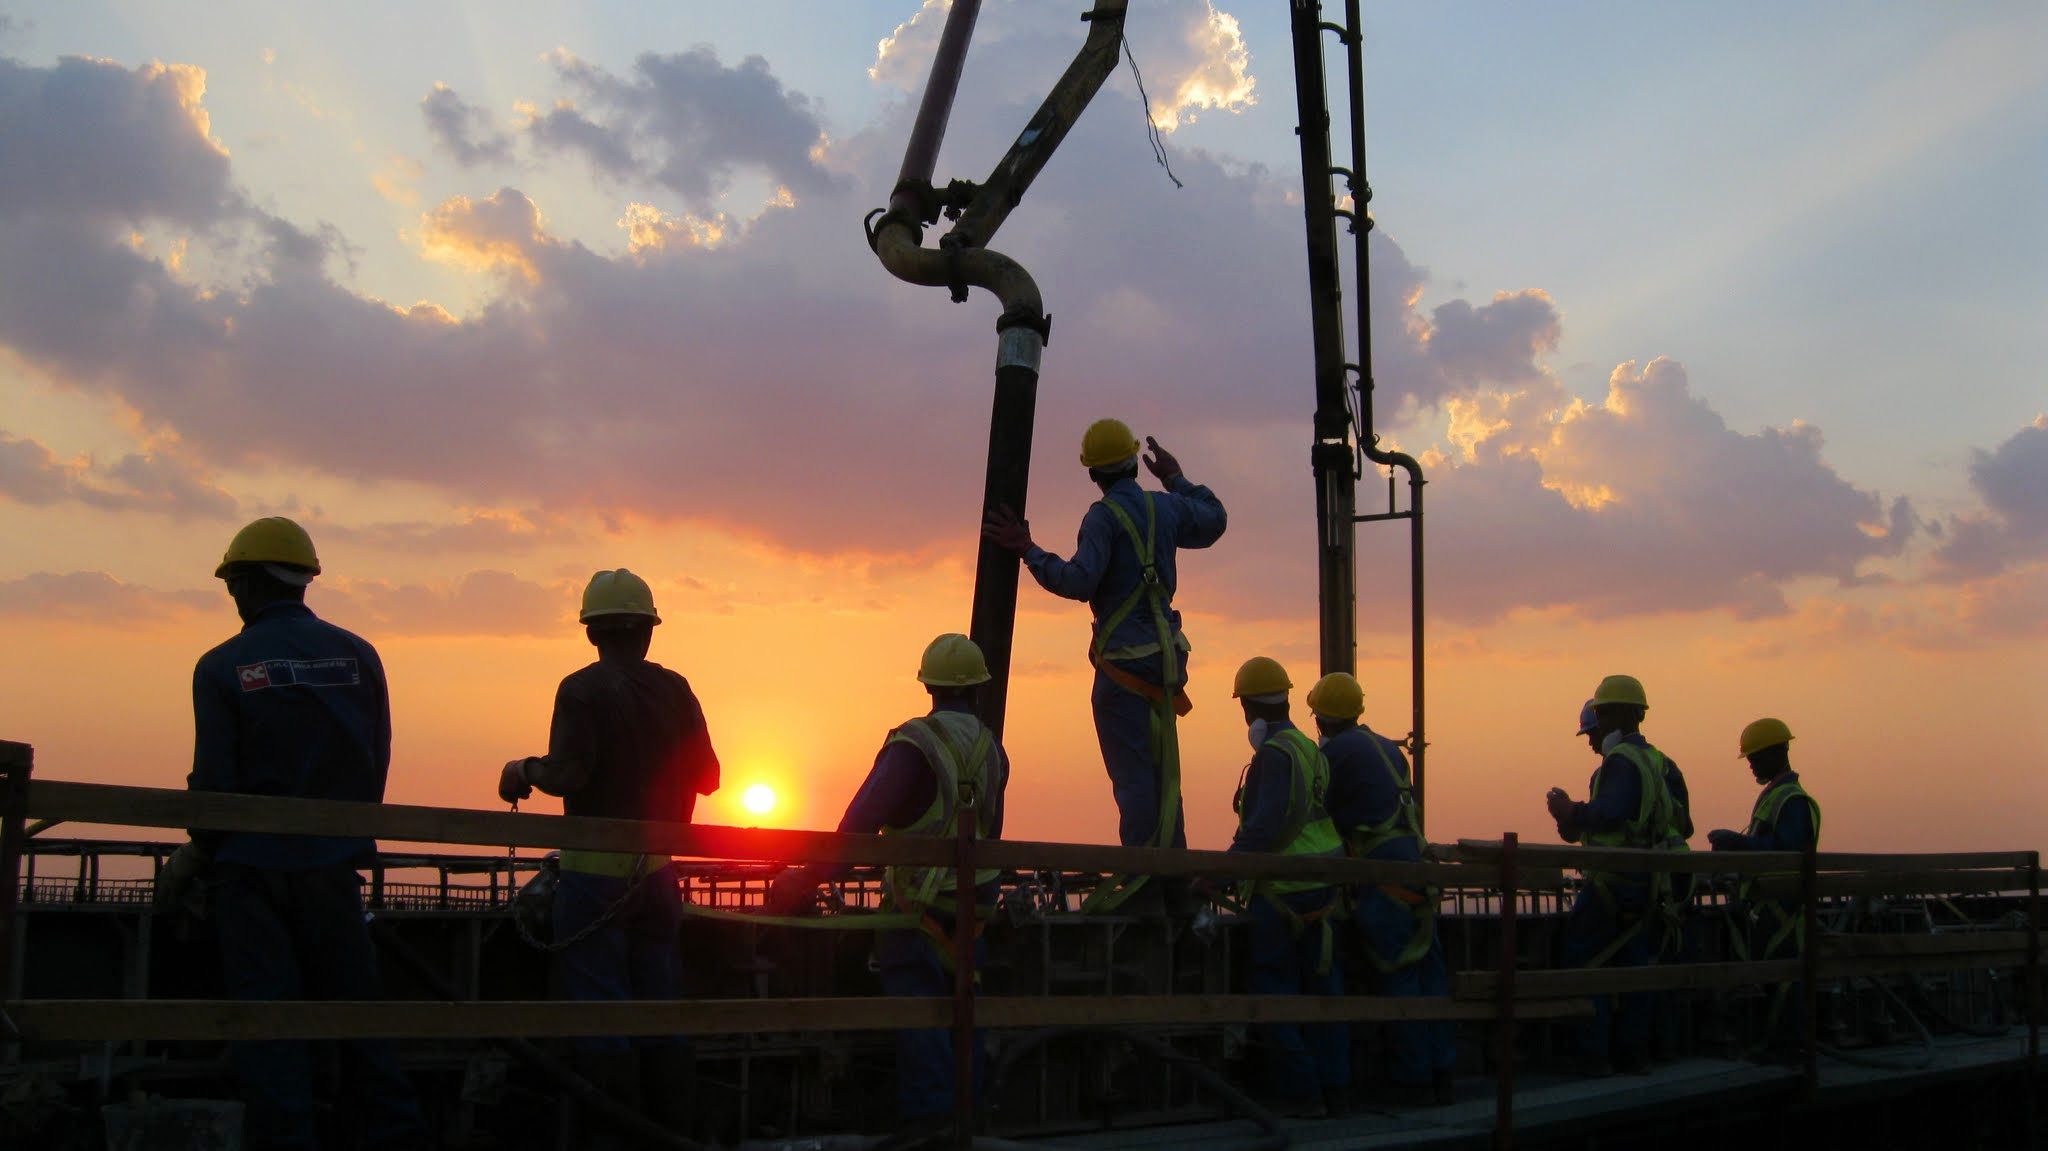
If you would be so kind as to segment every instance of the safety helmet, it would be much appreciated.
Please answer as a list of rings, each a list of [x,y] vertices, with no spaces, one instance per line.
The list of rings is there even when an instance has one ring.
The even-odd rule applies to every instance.
[[[1256,656],[1244,662],[1236,673],[1232,693],[1234,698],[1255,698],[1270,696],[1284,696],[1292,687],[1291,680],[1282,665],[1270,657]]]
[[[1747,758],[1763,750],[1787,743],[1794,738],[1789,728],[1782,720],[1767,717],[1753,721],[1742,730],[1739,742],[1739,758]]]
[[[1333,672],[1322,677],[1308,691],[1306,701],[1312,712],[1319,716],[1332,719],[1356,719],[1363,711],[1363,691],[1359,682],[1353,675],[1343,672]]]
[[[625,568],[595,572],[591,578],[583,595],[579,621],[586,624],[605,617],[624,616],[641,616],[656,625],[661,622],[655,607],[651,589],[645,580]]]
[[[935,638],[924,651],[917,675],[919,681],[929,686],[948,687],[965,687],[987,682],[992,678],[981,648],[969,637],[956,633],[946,633]]]
[[[1096,421],[1089,426],[1084,434],[1079,459],[1082,464],[1091,469],[1108,468],[1131,460],[1138,454],[1139,444],[1130,427],[1120,420],[1105,418]]]
[[[1576,734],[1585,735],[1597,730],[1598,724],[1595,701],[1589,699],[1583,706],[1579,716],[1579,726]]]
[[[308,533],[296,522],[286,517],[272,516],[258,519],[241,528],[230,542],[215,573],[216,578],[227,579],[234,564],[275,564],[297,569],[311,575],[319,575],[321,568]]]
[[[1626,675],[1609,675],[1601,680],[1590,702],[1596,707],[1611,704],[1627,704],[1648,709],[1643,685],[1635,677]]]

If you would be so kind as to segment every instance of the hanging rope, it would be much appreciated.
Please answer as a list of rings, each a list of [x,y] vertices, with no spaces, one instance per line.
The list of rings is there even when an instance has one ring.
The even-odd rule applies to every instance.
[[[1169,179],[1177,189],[1185,186],[1172,172],[1163,141],[1162,135],[1152,115],[1149,100],[1138,65],[1133,54],[1127,37],[1122,39],[1122,46],[1141,97],[1148,139],[1157,162],[1166,172]]]

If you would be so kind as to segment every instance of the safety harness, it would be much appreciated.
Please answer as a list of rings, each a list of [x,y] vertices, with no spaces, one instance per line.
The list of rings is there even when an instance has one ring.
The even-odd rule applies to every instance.
[[[1098,627],[1089,652],[1090,663],[1116,686],[1146,699],[1151,708],[1151,745],[1159,780],[1160,808],[1150,846],[1165,847],[1173,842],[1180,805],[1181,789],[1177,718],[1193,708],[1181,682],[1177,654],[1186,641],[1171,628],[1167,590],[1156,563],[1157,512],[1152,493],[1139,492],[1146,513],[1142,535],[1129,512],[1107,496],[1097,503],[1108,510],[1132,543],[1141,575],[1131,592]],[[1153,654],[1152,645],[1114,651],[1105,650],[1110,637],[1142,602],[1147,606],[1155,625],[1157,654],[1161,662],[1160,682],[1155,685],[1116,666],[1113,660],[1141,658]],[[1082,903],[1082,913],[1107,913],[1122,905],[1148,880],[1146,876],[1118,875],[1109,877]]]
[[[1655,749],[1617,740],[1609,753],[1619,756],[1637,769],[1641,799],[1636,813],[1620,830],[1589,832],[1582,839],[1587,846],[1640,848],[1646,849],[1662,847],[1674,824],[1670,812],[1672,801],[1664,781],[1663,755]],[[1638,935],[1645,931],[1652,915],[1663,916],[1671,904],[1669,874],[1660,872],[1651,874],[1647,914],[1631,916],[1611,941],[1584,966],[1601,967]],[[1613,886],[1620,880],[1615,873],[1588,870],[1581,875],[1619,923],[1625,918]],[[1596,800],[1600,784],[1605,778],[1604,770],[1596,774],[1588,801]]]
[[[1411,782],[1397,766],[1382,740],[1361,725],[1356,730],[1370,743],[1396,789],[1395,809],[1381,822],[1356,826],[1344,840],[1349,853],[1353,858],[1368,859],[1383,846],[1404,838],[1415,840],[1419,853],[1423,840],[1419,816],[1414,803]],[[1440,901],[1440,890],[1433,887],[1417,889],[1398,884],[1384,883],[1371,886],[1378,892],[1409,908],[1414,924],[1410,938],[1391,959],[1368,947],[1368,958],[1378,972],[1387,975],[1414,964],[1427,955],[1434,940],[1435,919]]]
[[[1272,734],[1262,746],[1281,750],[1290,762],[1290,793],[1286,822],[1279,837],[1280,854],[1341,857],[1346,849],[1326,806],[1330,769],[1321,751],[1307,735],[1291,727]],[[1328,974],[1334,957],[1333,923],[1346,915],[1342,888],[1317,879],[1267,880],[1241,882],[1236,895],[1243,904],[1262,899],[1282,913],[1297,938],[1313,926],[1321,931],[1317,975]],[[1308,911],[1297,910],[1280,897],[1325,888],[1329,897],[1322,906]],[[1233,809],[1243,820],[1246,783],[1252,765],[1248,763],[1233,801]]]

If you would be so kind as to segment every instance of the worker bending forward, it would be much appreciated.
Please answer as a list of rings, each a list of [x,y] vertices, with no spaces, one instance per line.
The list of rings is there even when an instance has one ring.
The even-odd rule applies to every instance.
[[[1240,820],[1230,850],[1342,858],[1345,847],[1327,808],[1332,768],[1314,741],[1290,722],[1288,696],[1293,684],[1282,666],[1268,657],[1255,657],[1240,666],[1232,693],[1240,701],[1254,754],[1243,775],[1233,804]],[[1251,994],[1342,995],[1342,969],[1335,959],[1333,918],[1342,913],[1342,888],[1323,880],[1258,880],[1242,890],[1249,920]],[[1309,1116],[1324,1114],[1326,1100],[1341,1103],[1350,1081],[1348,1027],[1343,1023],[1254,1025],[1254,1040],[1266,1048],[1267,1093],[1275,1110],[1288,1115]]]
[[[1552,788],[1545,799],[1562,840],[1597,847],[1657,848],[1665,843],[1673,823],[1663,757],[1639,732],[1648,705],[1642,686],[1633,676],[1611,675],[1602,680],[1591,699],[1603,759],[1590,780],[1588,801],[1575,803],[1562,789]],[[1650,873],[1586,870],[1565,926],[1562,961],[1567,967],[1647,966],[1656,929],[1650,921],[1659,886]],[[1647,1073],[1651,1002],[1643,992],[1595,997],[1595,1016],[1580,1028],[1580,1052],[1587,1074],[1600,1075],[1619,1070],[1634,1074]]]
[[[322,570],[307,532],[289,518],[269,517],[250,523],[235,536],[217,569],[244,623],[240,633],[203,655],[194,673],[195,754],[188,786],[193,791],[378,803],[383,797],[390,759],[391,723],[385,674],[378,653],[366,640],[317,618],[303,602],[306,587]],[[374,947],[365,922],[357,867],[373,862],[377,845],[368,837],[196,831],[165,868],[161,899],[178,902],[180,889],[205,868],[228,998],[247,1000],[374,1000],[382,997]],[[359,1128],[361,1142],[372,1147],[425,1147],[427,1139],[416,1100],[390,1049],[382,1042],[350,1041],[338,1045],[350,1105],[328,1121],[315,1116],[313,1049],[303,1040],[231,1044],[231,1062],[246,1102],[249,1147],[311,1149],[330,1142],[336,1125]]]
[[[950,633],[935,638],[925,649],[917,676],[931,698],[931,711],[892,730],[839,824],[838,832],[955,838],[962,820],[970,820],[977,840],[1000,839],[1008,765],[1002,746],[974,712],[978,687],[991,679],[982,650],[965,635]],[[954,993],[957,872],[947,867],[889,867],[884,875],[887,910],[919,918],[919,926],[878,931],[875,951],[886,996],[942,997]],[[950,1031],[943,1029],[915,1029],[896,1032],[898,1106],[903,1122],[914,1125],[951,1116],[955,1061]],[[818,884],[842,878],[847,867],[794,868],[778,879],[768,901],[768,912],[785,916],[808,906]],[[976,871],[976,917],[993,913],[1000,871]],[[973,1062],[977,1096],[985,1071],[985,1052],[977,1035]],[[976,927],[976,970],[983,951]]]
[[[1322,677],[1306,697],[1322,737],[1321,747],[1330,771],[1328,809],[1352,858],[1420,863],[1424,843],[1412,791],[1410,769],[1401,746],[1362,723],[1363,691],[1356,677],[1338,671]],[[1384,997],[1448,996],[1447,964],[1436,930],[1437,893],[1434,889],[1397,884],[1364,884],[1354,890],[1356,924],[1375,978],[1373,992]],[[1395,1090],[1405,1096],[1426,1096],[1437,1104],[1454,1102],[1455,1028],[1450,1022],[1389,1023],[1391,1054],[1388,1077]]]
[[[599,658],[562,681],[556,694],[547,755],[509,761],[500,776],[499,798],[516,804],[537,789],[561,797],[567,815],[689,823],[697,797],[717,791],[721,771],[700,705],[684,676],[646,659],[659,618],[649,585],[624,568],[594,573],[586,588],[579,617]],[[682,997],[677,945],[682,902],[666,856],[564,849],[553,906],[555,964],[563,994],[580,1001],[663,1000]],[[681,1036],[579,1038],[571,1041],[582,1071],[610,1095],[674,1131],[689,1126],[694,1078],[691,1047]]]
[[[983,533],[999,546],[1020,555],[1036,582],[1057,596],[1089,602],[1094,621],[1089,657],[1096,673],[1090,699],[1097,735],[1119,812],[1119,839],[1124,846],[1186,847],[1176,720],[1190,708],[1185,691],[1189,645],[1171,603],[1177,586],[1176,551],[1213,545],[1228,526],[1224,507],[1208,488],[1188,481],[1175,457],[1148,437],[1145,465],[1167,490],[1148,493],[1138,484],[1139,444],[1126,424],[1105,418],[1087,428],[1079,457],[1103,495],[1083,516],[1073,557],[1064,559],[1034,544],[1027,524],[1005,507],[991,511]],[[1107,911],[1146,886],[1140,878],[1102,891],[1090,909]],[[1161,908],[1163,895],[1156,887],[1128,910]],[[1173,884],[1173,911],[1185,911],[1185,884]]]
[[[1747,829],[1743,833],[1721,828],[1709,832],[1709,845],[1716,851],[1770,851],[1801,852],[1818,847],[1822,812],[1789,764],[1789,742],[1794,738],[1787,724],[1776,718],[1761,718],[1747,725],[1740,734],[1739,750],[1762,789],[1755,802]],[[1798,899],[1756,897],[1754,880],[1743,882],[1738,892],[1739,902],[1747,909],[1746,930],[1737,937],[1738,952],[1753,960],[1792,958],[1804,952],[1803,907]],[[1796,985],[1780,985],[1773,996],[1767,1038],[1781,1042],[1790,1037],[1780,1033],[1786,1020],[1784,1004]]]

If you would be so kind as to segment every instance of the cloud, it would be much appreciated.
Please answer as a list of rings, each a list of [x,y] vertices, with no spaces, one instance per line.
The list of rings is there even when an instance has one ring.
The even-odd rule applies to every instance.
[[[513,158],[513,137],[497,126],[486,109],[466,102],[456,91],[444,83],[437,82],[419,104],[430,136],[444,151],[463,167],[510,163]]]
[[[757,171],[800,196],[820,191],[831,185],[831,177],[816,157],[826,138],[818,113],[807,96],[784,88],[761,56],[748,56],[735,67],[726,67],[709,45],[674,54],[644,53],[636,59],[631,74],[623,77],[560,50],[552,57],[560,79],[577,92],[545,112],[535,112],[525,130],[542,149],[581,153],[597,172],[614,180],[649,179],[699,208],[711,205],[740,171]]]
[[[1215,8],[1211,0],[1177,5],[1160,23],[1177,34],[1162,51],[1154,47],[1148,34],[1159,14],[1148,10],[1133,32],[1133,53],[1151,74],[1153,119],[1162,131],[1171,132],[1184,123],[1194,123],[1201,111],[1216,110],[1237,113],[1256,104],[1256,81],[1250,69],[1250,55],[1236,18]]]
[[[548,585],[528,581],[503,571],[478,569],[451,583],[399,584],[366,580],[319,581],[317,599],[309,594],[309,602],[340,625],[373,636],[455,637],[460,636],[542,636],[558,634],[575,619],[575,592],[568,584]]]
[[[184,591],[161,591],[121,581],[103,571],[76,571],[65,573],[38,572],[17,579],[0,580],[0,617],[130,625],[186,617],[200,612],[221,610],[224,601],[218,592]]]
[[[89,457],[60,459],[39,441],[0,431],[0,498],[34,506],[73,502],[104,510],[153,512],[179,518],[226,518],[238,512],[238,500],[208,479],[203,470],[187,459],[161,451],[130,452],[104,467]]]
[[[381,522],[358,527],[328,523],[317,525],[321,538],[331,537],[383,550],[414,555],[444,555],[452,553],[503,555],[527,552],[541,546],[577,539],[581,533],[563,518],[534,510],[507,511],[484,509],[471,512],[458,522],[440,523],[417,521]]]
[[[2039,416],[1991,451],[1975,449],[1970,467],[1970,485],[1984,503],[1982,510],[1947,518],[1944,542],[1935,554],[1937,575],[1948,580],[1992,576],[2019,562],[2048,555],[2048,416]]]
[[[506,187],[478,202],[462,195],[447,200],[421,219],[422,250],[428,257],[478,271],[515,271],[530,281],[539,275],[532,258],[538,248],[551,242],[545,235],[543,219],[537,205],[517,189]]]

